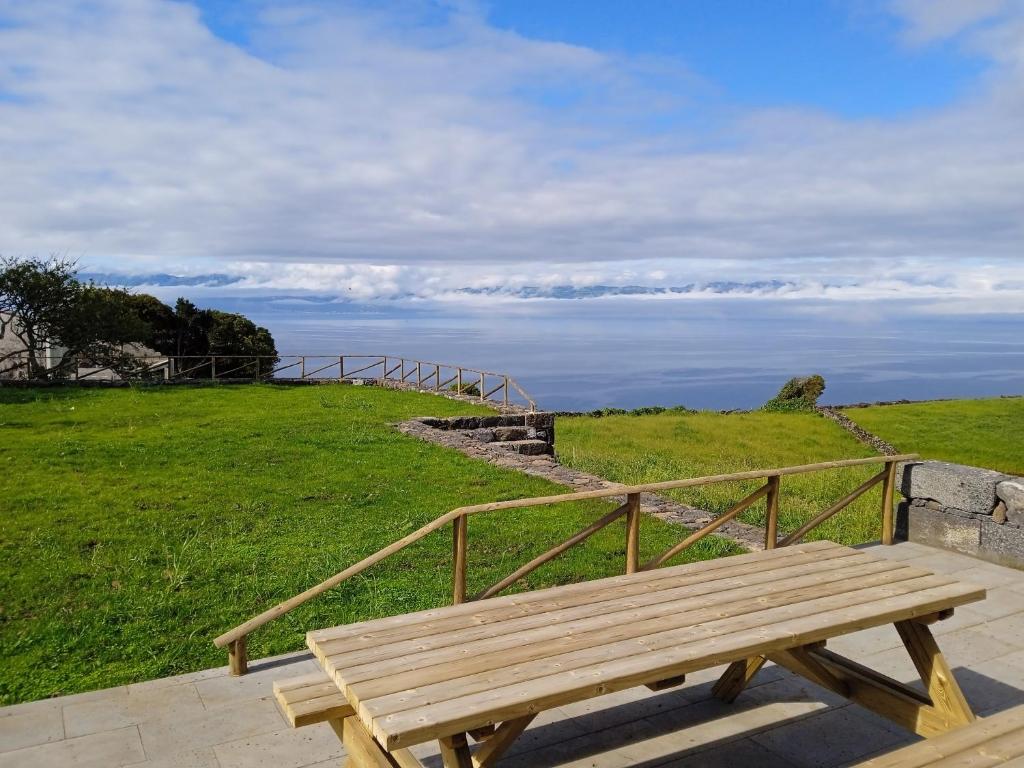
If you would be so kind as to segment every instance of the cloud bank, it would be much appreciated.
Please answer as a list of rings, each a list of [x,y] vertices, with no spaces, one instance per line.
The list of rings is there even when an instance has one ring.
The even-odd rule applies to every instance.
[[[847,119],[799,108],[737,110],[712,98],[708,84],[678,61],[623,56],[524,36],[493,27],[475,4],[402,3],[389,13],[360,4],[245,4],[244,47],[213,34],[195,5],[161,0],[0,0],[0,252],[11,254],[66,252],[115,273],[228,274],[226,288],[334,294],[344,299],[535,297],[558,287],[649,287],[653,296],[683,296],[669,289],[726,282],[765,285],[746,294],[832,297],[921,295],[969,310],[1023,311],[1024,206],[1024,1],[896,0],[885,10],[902,20],[906,47],[951,44],[990,62],[988,73],[968,99],[940,110],[888,119]]]

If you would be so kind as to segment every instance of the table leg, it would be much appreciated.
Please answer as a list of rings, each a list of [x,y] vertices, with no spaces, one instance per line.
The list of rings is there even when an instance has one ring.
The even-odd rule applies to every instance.
[[[471,753],[469,749],[466,734],[462,733],[447,737],[443,737],[439,741],[440,751],[445,768],[473,768],[473,762]]]
[[[735,662],[728,666],[726,670],[712,688],[713,695],[727,703],[732,703],[745,688],[767,660],[765,656],[757,656]]]
[[[950,669],[927,626],[919,621],[897,622],[896,627],[927,689],[927,694],[817,645],[804,646],[769,654],[769,658],[777,664],[859,704],[924,737],[932,737],[974,721],[974,716]]]
[[[332,728],[342,741],[346,754],[346,759],[342,764],[343,768],[422,768],[422,763],[405,748],[392,753],[386,752],[366,730],[356,716],[342,719],[332,719],[328,721]]]
[[[947,715],[950,727],[966,724],[974,721],[975,717],[953,674],[927,625],[911,621],[905,621],[894,624],[926,688],[934,706]]]

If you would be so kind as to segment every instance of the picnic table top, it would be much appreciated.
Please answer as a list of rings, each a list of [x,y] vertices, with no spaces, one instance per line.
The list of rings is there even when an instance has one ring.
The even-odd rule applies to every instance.
[[[985,598],[985,589],[831,542],[821,541],[557,587],[309,632],[307,643],[365,726],[386,750],[402,748],[622,689],[648,684],[756,655],[810,644],[863,629],[931,614]]]

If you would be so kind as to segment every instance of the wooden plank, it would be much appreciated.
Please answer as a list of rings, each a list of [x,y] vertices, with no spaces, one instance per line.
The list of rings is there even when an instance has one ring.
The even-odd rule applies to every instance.
[[[972,756],[988,752],[987,744],[1007,734],[1024,734],[1024,705],[980,719],[969,725],[963,726],[944,734],[871,759],[860,764],[864,768],[919,768],[936,765],[956,766],[969,765]],[[998,759],[1003,761],[989,764],[1006,765],[1017,756],[1004,758],[1000,755]]]
[[[717,698],[727,703],[732,703],[751,681],[767,660],[766,656],[758,655],[731,663],[712,688],[712,694]]]
[[[975,717],[942,653],[939,649],[927,625],[918,622],[905,621],[896,623],[896,628],[927,689],[934,706],[947,716],[950,727],[970,723]]]
[[[342,671],[332,671],[350,703],[363,718],[368,719],[450,698],[467,695],[602,662],[612,665],[632,654],[646,655],[653,649],[710,639],[718,635],[771,623],[772,609],[787,610],[788,614],[807,615],[822,606],[839,607],[847,599],[864,601],[879,597],[872,589],[852,588],[847,592],[822,595],[822,587],[811,587],[735,604],[731,610],[718,607],[702,610],[686,611],[686,624],[680,627],[655,619],[637,630],[637,622],[605,632],[605,641],[595,645],[589,638],[582,641],[569,637],[556,644],[525,646],[521,651],[468,655],[461,665],[440,665],[404,674],[390,675],[347,685]],[[863,579],[876,589],[895,590],[902,584],[934,584],[935,577],[926,577],[893,584],[891,571]],[[666,678],[653,676],[644,683]]]
[[[682,610],[716,607],[721,604],[833,581],[837,570],[844,574],[898,573],[907,578],[930,574],[901,562],[886,565],[870,558],[848,557],[844,569],[826,568],[820,563],[807,563],[770,572],[770,585],[765,587],[759,574],[750,574],[710,583],[685,585],[671,589],[632,596],[628,599],[605,601],[532,616],[512,618],[502,622],[456,630],[446,634],[428,636],[420,641],[414,639],[381,646],[379,656],[369,649],[320,656],[321,663],[343,670],[348,682],[378,677],[393,671],[410,670],[443,662],[462,659],[467,653],[480,654],[523,644],[526,638],[535,641],[560,637],[569,632],[626,624],[637,619],[666,614],[680,614],[675,620],[681,626],[692,622],[692,617],[681,615]]]
[[[867,572],[912,570],[915,575],[925,575],[929,573],[902,562],[877,560],[866,554],[844,555],[825,562],[815,559],[782,568],[763,571],[756,570],[728,578],[703,581],[687,579],[672,588],[632,593],[627,596],[610,595],[607,600],[522,616],[514,615],[502,621],[488,622],[479,621],[470,625],[448,627],[446,631],[394,642],[380,640],[378,646],[353,648],[343,641],[334,641],[316,646],[315,651],[322,662],[329,660],[337,668],[344,668],[353,679],[362,679],[358,667],[369,664],[382,671],[387,669],[389,660],[400,661],[400,669],[412,669],[422,657],[432,663],[439,658],[438,652],[478,640],[495,641],[501,637],[603,616],[608,616],[659,604],[704,598],[714,602],[718,594],[724,600],[736,597],[733,591],[753,588],[761,589],[761,583],[770,582],[775,590],[786,589],[786,581],[815,575],[827,581],[830,574],[840,570],[847,573],[850,568],[868,568]]]
[[[363,646],[377,649],[385,642],[425,636],[505,620],[514,615],[532,615],[644,592],[729,577],[733,574],[749,574],[784,567],[789,558],[797,558],[793,562],[828,561],[860,552],[828,542],[814,542],[771,553],[760,552],[677,566],[656,571],[620,576],[490,599],[485,602],[438,608],[307,633],[307,645],[330,655],[336,649]]]
[[[370,663],[353,669],[329,656],[324,666],[333,673],[352,703],[394,692],[439,683],[479,672],[525,662],[537,658],[644,636],[650,633],[698,625],[706,621],[765,610],[770,607],[851,591],[873,585],[885,585],[927,576],[928,572],[908,567],[887,569],[882,563],[872,561],[839,571],[832,570],[768,584],[753,583],[724,594],[716,592],[698,597],[667,601],[624,612],[607,613],[525,632],[488,637],[468,643],[458,643],[448,648],[394,659],[384,663]]]
[[[293,727],[299,727],[335,719],[341,720],[354,714],[354,709],[350,706],[339,688],[324,672],[285,680],[275,681],[273,688],[276,701]]]
[[[480,724],[520,717],[559,705],[779,649],[812,643],[842,634],[927,614],[984,598],[984,590],[934,577],[885,586],[754,614],[757,626],[742,627],[741,617],[708,624],[624,645],[633,652],[623,658],[620,643],[589,650],[595,663],[545,676],[514,682],[469,695],[374,718],[360,704],[360,718],[371,723],[378,739],[390,747],[406,746]],[[723,634],[723,625],[734,621],[733,631],[711,644],[706,638]]]

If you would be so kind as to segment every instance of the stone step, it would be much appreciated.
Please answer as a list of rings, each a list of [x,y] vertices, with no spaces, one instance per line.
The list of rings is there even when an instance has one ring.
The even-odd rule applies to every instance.
[[[499,444],[522,455],[529,455],[533,456],[540,455],[546,455],[549,451],[549,447],[545,440],[530,439],[520,440],[506,441]]]
[[[507,441],[520,441],[530,439],[531,428],[523,426],[501,426],[493,429],[496,441],[506,442]]]

